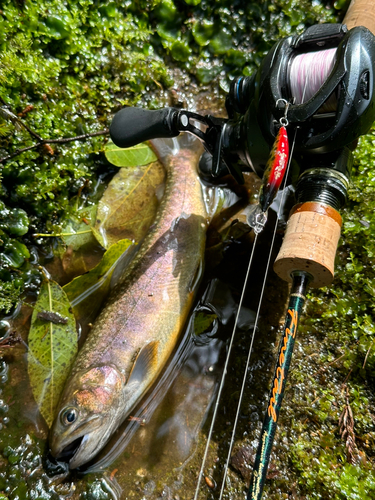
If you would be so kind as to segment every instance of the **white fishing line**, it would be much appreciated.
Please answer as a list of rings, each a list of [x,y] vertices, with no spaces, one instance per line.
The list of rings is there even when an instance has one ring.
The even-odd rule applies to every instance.
[[[243,377],[242,384],[237,407],[234,424],[232,430],[231,440],[229,445],[229,449],[223,475],[219,500],[221,500],[225,489],[226,481],[230,459],[234,443],[235,435],[239,417],[240,410],[245,389],[249,365],[252,352],[255,335],[260,313],[268,272],[271,261],[272,252],[276,235],[278,221],[280,217],[286,190],[283,189],[277,215],[276,223],[275,224],[272,238],[265,272],[261,291],[252,335],[246,364]],[[297,129],[296,129],[290,153],[289,160],[283,183],[285,189],[285,185],[290,167],[296,140]]]
[[[225,363],[217,395],[212,418],[206,444],[198,479],[195,493],[194,500],[198,500],[199,491],[201,480],[204,474],[204,469],[212,436],[214,426],[216,419],[222,391],[224,386],[225,378],[227,373],[227,369],[232,348],[237,325],[245,292],[247,282],[255,250],[258,237],[256,233],[245,277],[242,291],[238,307],[233,330],[231,336]]]
[[[336,60],[337,48],[333,48],[315,52],[311,52],[297,55],[291,62],[289,73],[289,82],[291,95],[295,98],[295,104],[301,104],[308,101],[317,93],[332,71]],[[334,111],[336,108],[336,97],[332,94],[319,111],[324,112]]]
[[[302,104],[312,98],[320,89],[335,65],[337,48],[297,55],[292,61],[289,72],[290,93],[294,98],[294,104]],[[226,359],[213,413],[195,493],[194,500],[198,500],[200,486],[203,475],[218,409],[227,371],[235,333],[250,270],[257,241],[258,234],[256,234],[244,282]],[[277,226],[276,220],[272,239],[258,307],[246,365],[230,443],[221,488],[219,500],[221,500],[225,487],[231,453],[233,446],[238,419],[247,377],[254,340],[265,288],[267,274],[270,264]],[[337,103],[336,95],[332,94],[319,111],[324,113],[334,111]],[[285,176],[284,186],[288,175],[296,139],[297,129],[296,129],[292,145],[288,166]],[[284,188],[277,216],[279,220],[281,208],[283,204],[285,193]]]

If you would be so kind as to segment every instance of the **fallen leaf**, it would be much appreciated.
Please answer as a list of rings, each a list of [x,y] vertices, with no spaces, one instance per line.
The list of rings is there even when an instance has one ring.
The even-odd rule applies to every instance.
[[[65,226],[60,234],[62,242],[54,251],[57,262],[49,262],[47,266],[49,271],[59,283],[65,284],[74,278],[90,270],[98,264],[104,252],[104,243],[99,233],[93,228],[96,218],[97,205],[81,209]]]
[[[78,250],[74,251],[69,245],[61,256],[61,264],[63,273],[57,281],[65,283],[69,282],[76,277],[89,271],[99,263],[104,252],[103,248],[95,242],[93,242],[79,248]],[[47,271],[51,272],[49,267]]]
[[[157,160],[156,155],[147,143],[141,143],[129,148],[120,148],[110,141],[106,145],[104,151],[106,157],[111,164],[120,167],[135,167],[141,165],[146,165]]]
[[[236,453],[231,456],[230,463],[231,466],[242,475],[246,485],[249,486],[255,458],[255,452],[251,446],[246,445],[239,448]]]
[[[140,242],[144,237],[155,218],[157,210],[165,176],[165,171],[161,163],[157,161],[147,165],[139,166],[134,169],[120,169],[109,184],[98,205],[97,218],[94,228],[102,237],[103,245],[107,248],[121,239],[128,239]]]
[[[31,324],[28,340],[29,347],[28,358],[28,371],[33,394],[41,413],[50,428],[52,424],[57,404],[71,365],[77,353],[78,345],[78,338],[75,319],[71,311],[70,303],[64,291],[56,282],[48,280],[43,283],[32,315]],[[57,317],[65,318],[63,323],[50,320]]]
[[[208,330],[209,330],[212,325],[217,318],[217,314],[209,314],[208,312],[198,311],[194,317],[194,334],[195,336],[199,336]]]
[[[102,235],[95,227],[91,227],[92,234],[93,234],[96,239],[103,248],[106,248],[104,239]]]
[[[110,247],[104,254],[100,262],[92,269],[87,273],[77,277],[63,287],[72,306],[77,320],[87,322],[93,321],[102,303],[109,291],[112,275],[116,267],[119,263],[120,259],[130,258],[134,254],[129,247],[135,250],[136,246],[129,240],[121,240]]]
[[[94,232],[92,227],[96,218],[97,206],[93,205],[76,212],[76,215],[71,217],[62,228],[61,236],[66,246],[71,246],[74,251],[87,244],[94,242],[94,238],[97,238],[97,234]],[[98,242],[102,245],[102,240]]]

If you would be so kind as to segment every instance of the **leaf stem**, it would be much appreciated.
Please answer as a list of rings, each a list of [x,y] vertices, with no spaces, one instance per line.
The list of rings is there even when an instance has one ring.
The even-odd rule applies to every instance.
[[[90,229],[86,230],[84,230],[75,232],[57,233],[48,233],[50,234],[44,233],[35,233],[31,236],[36,237],[54,237],[71,236],[90,233],[93,231]]]

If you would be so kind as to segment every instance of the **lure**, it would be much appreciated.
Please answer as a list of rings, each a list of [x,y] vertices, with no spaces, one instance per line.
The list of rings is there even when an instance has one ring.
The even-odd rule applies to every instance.
[[[262,184],[259,196],[259,204],[262,212],[266,212],[273,201],[279,189],[287,168],[289,156],[289,143],[286,128],[282,125],[280,128],[273,145],[262,180]]]
[[[271,151],[262,180],[262,185],[259,194],[259,202],[251,207],[247,219],[248,223],[254,230],[257,234],[261,232],[267,220],[266,212],[272,203],[279,189],[287,168],[289,157],[289,144],[288,137],[285,125],[283,123],[278,132]]]

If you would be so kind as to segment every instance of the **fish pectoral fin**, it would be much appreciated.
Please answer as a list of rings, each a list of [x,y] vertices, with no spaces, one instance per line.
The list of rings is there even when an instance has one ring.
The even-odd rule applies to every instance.
[[[152,369],[152,365],[156,362],[156,359],[158,348],[159,341],[152,341],[141,348],[141,349],[134,363],[131,371],[126,386],[135,382],[140,382],[144,380],[147,376],[148,372]]]

